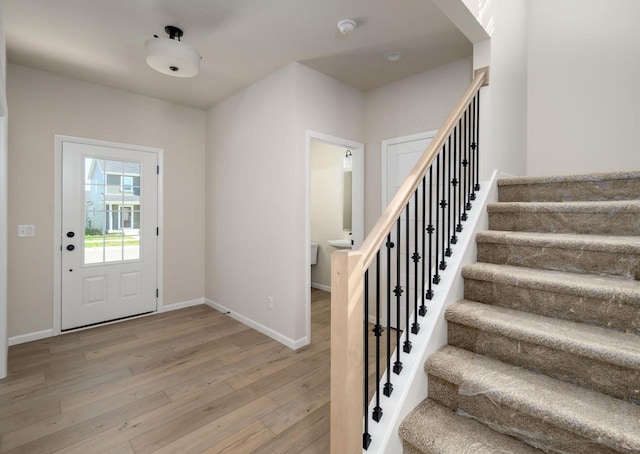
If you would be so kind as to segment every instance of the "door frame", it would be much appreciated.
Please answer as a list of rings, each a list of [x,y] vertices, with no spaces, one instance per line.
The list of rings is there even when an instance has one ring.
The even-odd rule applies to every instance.
[[[311,286],[310,253],[311,231],[310,207],[311,199],[311,169],[310,162],[312,141],[316,141],[351,149],[352,153],[352,202],[352,239],[357,246],[364,241],[364,144],[350,140],[311,130],[306,130],[306,144],[305,165],[306,169],[305,226],[305,299],[306,341],[304,345],[308,345],[311,341]]]
[[[158,199],[157,213],[159,233],[157,237],[157,251],[156,274],[157,284],[159,291],[157,299],[157,309],[154,313],[164,312],[163,301],[163,214],[164,200],[163,196],[164,150],[159,148],[144,146],[55,134],[54,139],[54,230],[53,246],[54,258],[53,281],[53,336],[62,334],[61,327],[62,299],[62,170],[62,150],[63,142],[72,142],[81,144],[123,149],[135,151],[149,152],[157,154],[159,168],[157,193]],[[93,326],[71,330],[66,330],[65,332],[79,331],[92,328]],[[120,322],[117,320],[103,323],[105,325]],[[126,319],[136,318],[142,316],[134,316]]]
[[[413,134],[387,139],[381,141],[381,201],[381,214],[386,209],[388,202],[388,191],[387,193],[388,185],[388,170],[387,166],[388,160],[388,146],[395,145],[402,143],[426,139],[433,139],[439,130],[432,130]]]
[[[8,279],[7,275],[8,271],[8,139],[6,99],[3,92],[0,88],[0,205],[0,379],[6,378],[8,370],[8,292],[7,287]]]

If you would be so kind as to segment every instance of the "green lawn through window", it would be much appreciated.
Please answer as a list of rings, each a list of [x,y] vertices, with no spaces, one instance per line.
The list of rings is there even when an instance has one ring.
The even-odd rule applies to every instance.
[[[140,240],[139,236],[124,236],[118,233],[109,233],[111,234],[99,235],[85,235],[85,248],[102,247],[120,246],[124,243],[125,246],[136,246],[140,244]]]

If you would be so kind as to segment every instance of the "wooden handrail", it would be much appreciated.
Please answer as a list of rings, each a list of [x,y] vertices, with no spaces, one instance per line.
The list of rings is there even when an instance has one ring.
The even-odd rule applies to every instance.
[[[371,230],[359,249],[363,256],[363,269],[367,269],[371,264],[387,235],[391,230],[395,222],[410,199],[455,126],[460,119],[473,97],[485,83],[488,73],[488,69],[484,68],[477,71],[474,79],[440,128],[438,132],[396,193],[394,197]]]

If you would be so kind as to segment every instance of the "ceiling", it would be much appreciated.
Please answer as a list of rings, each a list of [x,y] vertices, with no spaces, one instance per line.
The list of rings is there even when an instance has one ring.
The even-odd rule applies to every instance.
[[[207,108],[293,61],[297,61],[361,90],[368,90],[472,54],[472,45],[430,0],[1,0],[4,19],[8,61],[14,63],[202,109]],[[200,74],[193,78],[175,78],[158,73],[146,65],[144,42],[155,34],[165,38],[164,25],[176,25],[184,30],[183,41],[195,47],[203,57]],[[336,23],[343,18],[354,18],[359,26],[351,35],[341,36]],[[382,56],[389,51],[399,51],[404,56],[396,63],[387,62]]]

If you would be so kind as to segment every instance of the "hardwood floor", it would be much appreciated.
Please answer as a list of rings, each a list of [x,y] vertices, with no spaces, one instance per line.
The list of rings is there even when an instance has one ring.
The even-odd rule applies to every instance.
[[[312,344],[296,352],[206,306],[193,307],[11,347],[9,351],[9,376],[0,382],[0,432],[2,453],[252,453],[327,453],[329,449],[329,430],[330,302],[328,293],[312,290]]]
[[[312,344],[297,351],[293,351],[264,335],[206,306],[193,307],[15,346],[9,348],[9,377],[0,381],[0,453],[144,454],[149,453],[329,453],[330,293],[312,289]],[[370,382],[374,384],[374,369],[370,368]]]

